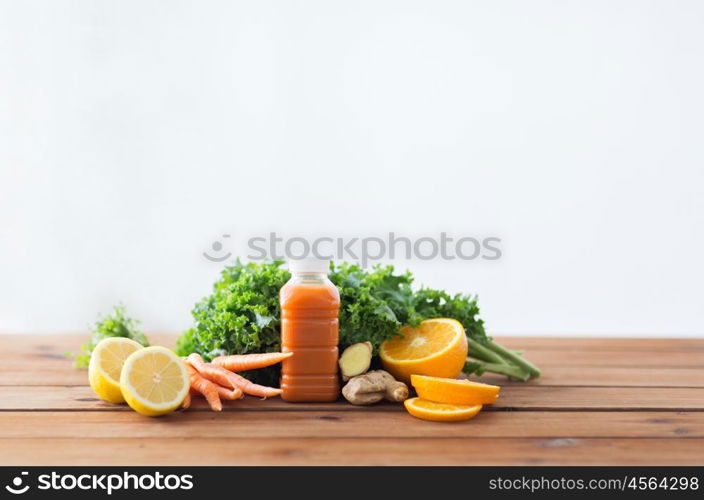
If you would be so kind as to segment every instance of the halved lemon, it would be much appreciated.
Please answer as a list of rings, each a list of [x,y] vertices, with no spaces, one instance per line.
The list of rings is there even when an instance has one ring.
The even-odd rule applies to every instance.
[[[189,379],[184,361],[172,351],[164,347],[154,346],[142,349],[131,354],[124,363],[120,379],[121,390],[125,400],[131,408],[142,415],[151,416],[159,416],[173,411],[180,407],[189,390]]]
[[[138,350],[144,349],[142,345],[128,338],[118,337],[104,338],[97,344],[90,357],[88,373],[90,386],[101,399],[113,403],[121,403],[125,401],[120,388],[120,376],[123,365],[128,356]]]
[[[404,405],[407,411],[415,417],[426,420],[443,422],[467,420],[477,415],[482,408],[482,405],[474,405],[470,406],[464,405],[455,405],[444,403],[438,403],[415,397],[404,401]]]
[[[481,405],[494,403],[498,398],[500,387],[466,380],[432,377],[415,374],[411,376],[411,383],[416,390],[419,397],[430,401],[460,405]]]
[[[380,355],[385,369],[397,379],[409,383],[411,374],[420,374],[438,377],[455,378],[460,374],[468,354],[468,346],[464,328],[461,323],[453,319],[445,318],[436,318],[423,321],[416,327],[406,326],[401,329],[401,336],[383,342],[380,347]]]

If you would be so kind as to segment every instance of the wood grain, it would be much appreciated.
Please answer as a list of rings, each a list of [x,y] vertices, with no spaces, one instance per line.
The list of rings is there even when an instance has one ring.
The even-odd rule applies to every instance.
[[[572,350],[587,351],[619,351],[624,353],[653,351],[658,352],[704,352],[704,331],[700,338],[639,338],[631,337],[627,338],[609,337],[541,337],[537,336],[521,337],[511,337],[499,336],[494,339],[508,348],[516,350],[524,350],[528,349],[535,350],[568,351]]]
[[[574,350],[593,351],[645,352],[649,351],[664,352],[685,352],[704,351],[704,331],[701,338],[648,338],[580,337],[500,336],[495,337],[496,341],[509,348],[517,350],[532,350],[569,351]],[[61,352],[76,351],[80,349],[80,345],[91,336],[88,332],[80,333],[23,335],[0,333],[0,345],[10,353],[26,352],[39,349],[50,350],[57,350]],[[178,335],[167,333],[148,333],[153,345],[173,346]]]
[[[242,410],[217,414],[204,411],[188,411],[175,413],[159,419],[148,419],[130,411],[120,412],[0,412],[0,438],[175,438],[367,438],[510,438],[590,437],[615,438],[704,438],[704,412],[483,412],[470,421],[459,424],[436,423],[418,420],[402,411],[373,412],[365,411],[277,411],[265,412]],[[370,418],[374,418],[374,425],[370,425]]]
[[[557,411],[574,410],[601,410],[605,411],[642,410],[704,411],[704,388],[631,388],[609,387],[552,387],[511,385],[502,388],[499,400],[484,411],[511,410],[532,411],[553,410]],[[83,410],[106,411],[130,411],[125,405],[114,405],[99,400],[88,386],[1,386],[0,391],[0,411],[27,410]],[[225,403],[224,411],[236,411],[244,409],[259,411],[304,411],[333,409],[340,412],[359,411],[359,407],[352,406],[345,402],[310,404],[290,404],[276,398],[264,401],[250,397],[243,400]],[[402,411],[401,406],[388,403],[383,403],[369,408],[365,411]],[[194,400],[194,408],[207,408],[200,397]]]
[[[555,366],[563,366],[591,368],[614,367],[627,367],[646,368],[651,366],[662,368],[704,368],[704,352],[698,351],[689,352],[667,351],[639,351],[627,353],[622,351],[570,350],[563,351],[523,349],[522,351],[524,356],[543,370]]]
[[[480,377],[472,376],[471,378],[482,382],[504,386],[516,385],[521,386],[579,386],[646,387],[704,387],[704,368],[694,368],[626,367],[600,367],[596,369],[587,369],[575,366],[552,366],[543,370],[542,376],[529,382],[515,381],[499,375],[487,374]],[[30,357],[26,359],[42,364],[42,370],[27,371],[20,362],[7,363],[0,372],[0,386],[32,385],[53,386],[86,385],[87,381],[87,369],[72,369],[69,360],[52,360],[34,359]]]
[[[87,335],[48,335],[24,336],[0,335],[0,440],[2,465],[168,465],[235,465],[375,464],[596,465],[673,465],[704,464],[704,339],[611,339],[499,338],[500,343],[522,352],[543,369],[544,377],[524,383],[488,374],[479,380],[503,385],[499,401],[468,422],[449,424],[420,421],[407,414],[400,405],[386,404],[361,409],[343,402],[328,404],[289,404],[277,399],[264,401],[253,398],[227,403],[223,413],[211,413],[201,399],[196,400],[193,409],[157,419],[142,418],[124,405],[112,405],[98,400],[87,386],[87,371],[73,369],[64,352],[77,349]],[[154,344],[173,345],[175,335],[150,335]]]
[[[461,439],[450,437],[401,439],[389,438],[283,438],[252,438],[230,439],[214,438],[182,439],[154,438],[97,438],[80,440],[35,438],[25,439],[0,439],[0,448],[13,452],[0,454],[0,465],[15,465],[31,463],[35,465],[194,465],[339,465],[550,465],[655,465],[665,463],[673,465],[695,465],[703,462],[704,439],[647,439],[512,438]]]
[[[527,384],[533,386],[587,386],[620,387],[704,387],[704,368],[661,368],[656,366],[636,367],[600,367],[596,369],[588,369],[576,366],[552,366],[543,370],[541,377],[526,382],[511,380],[503,376],[491,374],[486,374],[480,377],[469,377],[486,383],[504,386],[514,385],[523,386]]]
[[[522,349],[527,357],[543,368],[543,376],[530,382],[531,385],[560,386],[592,385],[597,386],[668,387],[704,387],[704,341],[697,339],[606,339],[503,338],[497,339],[515,349]],[[69,351],[76,351],[86,335],[50,335],[34,336],[0,335],[0,350],[4,363],[0,371],[0,385],[83,385],[87,383],[87,371],[71,369],[71,362],[64,354]],[[504,377],[489,374],[480,379],[484,382],[505,385],[524,385],[524,383],[511,381]],[[175,335],[155,335],[152,339],[157,344],[174,345]],[[28,365],[41,365],[43,370],[27,370]]]

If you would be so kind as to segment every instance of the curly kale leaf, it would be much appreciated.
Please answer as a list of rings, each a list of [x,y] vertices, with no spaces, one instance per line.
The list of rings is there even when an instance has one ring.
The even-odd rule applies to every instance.
[[[238,261],[233,265],[227,267],[222,271],[220,279],[213,285],[213,293],[197,303],[192,311],[194,326],[177,342],[177,353],[184,355],[193,352],[199,352],[208,360],[218,355],[230,353],[247,353],[277,351],[280,346],[279,318],[280,314],[278,291],[288,281],[290,274],[281,267],[282,262],[278,261],[261,264],[243,264]]]
[[[478,318],[479,310],[476,297],[462,294],[451,295],[444,291],[424,287],[417,290],[412,290],[413,278],[412,273],[394,274],[394,266],[377,266],[368,272],[356,265],[344,263],[332,270],[330,277],[340,290],[341,297],[340,326],[340,343],[344,346],[358,342],[370,340],[376,349],[381,342],[398,334],[400,327],[405,324],[416,325],[426,318],[447,317],[457,319],[465,328],[467,335],[478,340],[487,339],[482,320]]]
[[[212,294],[199,301],[192,311],[194,326],[183,334],[177,341],[176,352],[184,356],[197,351],[207,360],[219,355],[236,353],[240,354],[280,351],[280,332],[279,323],[280,311],[278,291],[289,280],[290,274],[281,267],[281,261],[258,264],[254,263],[243,264],[238,260],[234,265],[226,267],[214,285]],[[243,373],[243,375],[268,385],[278,385],[278,376],[279,366]]]
[[[74,365],[78,368],[87,367],[89,363],[91,354],[96,345],[103,339],[111,337],[123,337],[132,339],[144,346],[149,346],[148,340],[145,334],[137,328],[139,322],[132,318],[128,317],[124,305],[115,305],[112,314],[99,319],[96,323],[92,330],[92,335],[90,340],[82,345],[80,354],[67,353],[69,357],[74,357]]]

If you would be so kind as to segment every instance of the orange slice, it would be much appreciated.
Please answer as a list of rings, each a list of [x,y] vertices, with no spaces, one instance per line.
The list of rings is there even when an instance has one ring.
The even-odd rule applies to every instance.
[[[467,340],[463,326],[457,320],[446,318],[437,318],[423,321],[419,326],[415,327],[406,326],[401,329],[401,336],[383,342],[380,347],[380,356],[385,370],[392,374],[397,379],[409,383],[411,374],[419,374],[440,377],[455,378],[460,374],[468,354]]]
[[[439,403],[430,401],[418,397],[405,400],[404,405],[406,409],[412,416],[425,420],[442,422],[459,421],[467,420],[477,415],[482,408],[482,405],[475,405],[471,406],[463,405],[455,405],[444,403]]]
[[[466,380],[432,377],[415,374],[411,376],[411,383],[416,390],[418,396],[424,399],[436,402],[460,405],[481,405],[494,403],[497,399],[499,395],[500,387]]]

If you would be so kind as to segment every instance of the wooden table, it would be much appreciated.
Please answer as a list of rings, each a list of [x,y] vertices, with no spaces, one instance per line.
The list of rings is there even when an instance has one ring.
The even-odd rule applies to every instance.
[[[499,401],[472,420],[459,423],[437,423],[418,420],[407,414],[400,405],[385,404],[361,408],[343,402],[330,404],[290,404],[277,400],[248,399],[227,404],[222,413],[211,413],[201,401],[190,410],[155,419],[140,416],[123,405],[112,405],[98,400],[87,385],[87,371],[74,369],[63,353],[77,348],[86,335],[0,335],[0,465],[81,465],[374,464],[394,465],[437,464],[567,465],[572,464],[704,464],[704,339],[603,339],[499,338],[500,343],[521,351],[543,369],[543,378],[523,383],[492,376],[480,380],[503,385]],[[174,336],[154,336],[153,342],[173,346]]]

